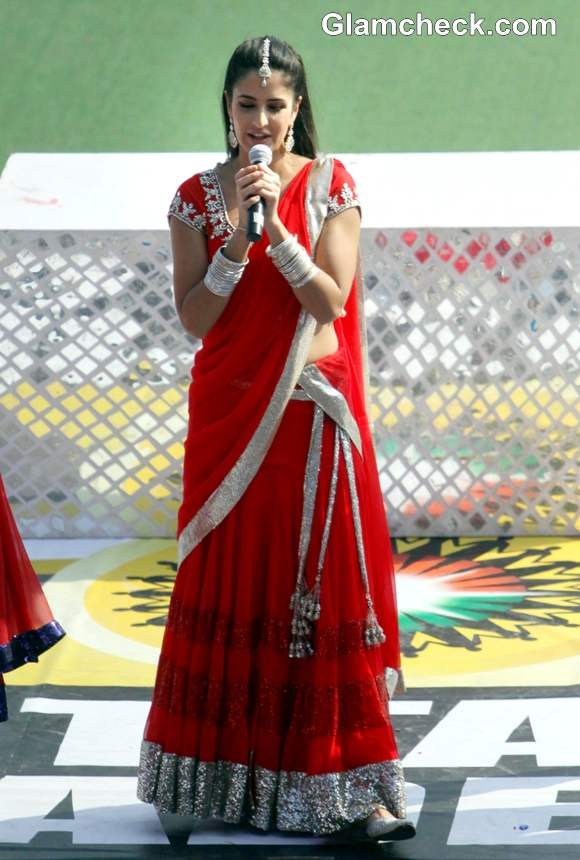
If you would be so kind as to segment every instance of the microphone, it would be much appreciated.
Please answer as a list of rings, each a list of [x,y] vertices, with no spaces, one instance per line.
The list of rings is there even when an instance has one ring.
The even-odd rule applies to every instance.
[[[248,212],[247,237],[248,241],[255,242],[261,239],[264,223],[264,213],[265,201],[261,196],[259,201],[251,205]],[[265,163],[267,166],[272,162],[272,152],[269,146],[262,144],[256,144],[251,147],[249,151],[249,160],[251,164]]]

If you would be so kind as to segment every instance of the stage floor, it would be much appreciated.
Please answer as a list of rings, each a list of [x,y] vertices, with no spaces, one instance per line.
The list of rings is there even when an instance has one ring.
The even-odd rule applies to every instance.
[[[419,860],[511,860],[517,858],[578,857],[580,842],[580,539],[571,537],[394,539],[403,662],[407,693],[392,700],[391,709],[406,779],[410,816],[417,826],[417,837],[402,842],[365,843],[358,832],[323,839],[159,815],[135,798],[136,767],[176,565],[176,545],[174,540],[24,541],[52,608],[68,635],[35,663],[5,675],[10,720],[0,725],[0,858],[70,858],[269,857],[392,857]]]

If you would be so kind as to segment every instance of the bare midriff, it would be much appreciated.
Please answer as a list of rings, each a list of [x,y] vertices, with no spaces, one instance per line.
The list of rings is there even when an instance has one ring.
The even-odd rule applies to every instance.
[[[317,323],[315,331],[305,363],[308,364],[321,359],[332,354],[338,350],[339,346],[338,338],[332,322],[325,324]]]
[[[305,363],[308,364],[319,360],[337,351],[340,344],[332,321],[326,324],[317,323]],[[222,168],[215,170],[221,185],[226,210],[225,214],[228,221],[233,228],[237,227],[238,215],[235,196],[235,189],[229,174],[224,175],[223,165],[219,163],[216,167]],[[304,158],[299,161],[296,173],[309,159]]]

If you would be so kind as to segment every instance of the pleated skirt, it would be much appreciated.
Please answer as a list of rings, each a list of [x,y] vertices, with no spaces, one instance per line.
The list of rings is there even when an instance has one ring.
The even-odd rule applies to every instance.
[[[289,656],[292,615],[290,600],[295,589],[305,490],[305,469],[312,432],[314,401],[291,399],[259,470],[232,511],[183,560],[176,575],[140,757],[137,796],[161,811],[247,824],[260,828],[321,834],[335,832],[365,818],[380,803],[399,819],[406,815],[405,783],[389,711],[388,674],[398,647],[392,602],[393,589],[392,560],[387,529],[381,527],[377,482],[368,493],[368,466],[353,445],[353,460],[365,537],[367,569],[377,618],[388,636],[386,644],[367,647],[363,635],[367,615],[345,461],[339,460],[333,509],[321,577],[320,616],[312,628],[313,654],[299,658]],[[304,575],[309,585],[314,584],[331,485],[335,422],[324,413],[317,490]]]

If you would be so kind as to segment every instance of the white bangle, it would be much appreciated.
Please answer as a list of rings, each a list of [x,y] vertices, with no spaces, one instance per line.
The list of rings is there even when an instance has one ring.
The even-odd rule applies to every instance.
[[[319,269],[313,262],[305,249],[298,241],[296,235],[290,235],[276,246],[268,245],[266,252],[276,266],[281,272],[292,287],[297,289],[301,287],[315,276]]]
[[[249,263],[249,259],[243,262],[239,262],[230,260],[224,255],[224,247],[222,244],[218,249],[214,255],[205,275],[203,281],[208,290],[217,295],[223,296],[227,296],[231,295],[242,276],[246,265]]]

